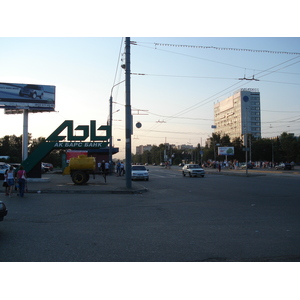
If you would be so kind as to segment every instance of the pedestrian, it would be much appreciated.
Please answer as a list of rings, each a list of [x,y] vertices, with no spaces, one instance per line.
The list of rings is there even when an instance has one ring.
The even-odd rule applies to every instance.
[[[9,187],[7,181],[7,174],[8,170],[6,170],[4,176],[3,186],[5,189],[5,195],[8,196],[9,194]]]
[[[106,176],[109,175],[110,164],[106,161],[105,164],[105,174]]]
[[[105,166],[105,162],[103,159],[100,167],[101,168],[101,172],[106,183],[106,177]]]
[[[20,197],[24,197],[24,195],[26,184],[27,175],[25,169],[24,171],[24,167],[21,165],[18,172],[17,173],[17,178],[19,186],[19,193]]]
[[[219,162],[218,166],[218,170],[220,173],[221,169],[221,162]]]
[[[14,169],[11,165],[7,173],[7,182],[9,189],[9,197],[11,197],[13,193],[14,183],[15,185],[14,174]]]
[[[121,161],[120,170],[120,176],[123,176],[125,173],[124,163],[122,162]]]
[[[120,176],[120,168],[121,164],[119,159],[118,161],[117,164],[116,172],[117,176]]]

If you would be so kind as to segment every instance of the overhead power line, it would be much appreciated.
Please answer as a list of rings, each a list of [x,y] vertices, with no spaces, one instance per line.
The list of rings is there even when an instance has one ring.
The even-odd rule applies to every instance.
[[[158,43],[154,43],[155,47],[159,46],[168,47],[172,47],[189,48],[193,48],[212,49],[218,50],[233,51],[238,51],[257,52],[279,54],[298,55],[300,55],[300,53],[298,52],[279,51],[269,50],[263,50],[251,49],[233,48],[221,47],[211,46],[207,46],[187,45],[170,44]]]

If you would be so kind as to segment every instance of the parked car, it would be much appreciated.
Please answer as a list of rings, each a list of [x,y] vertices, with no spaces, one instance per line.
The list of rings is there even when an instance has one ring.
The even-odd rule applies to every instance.
[[[38,85],[28,84],[20,89],[19,94],[21,96],[27,95],[28,96],[34,99],[36,99],[38,96],[41,100],[43,98],[44,92],[43,86]]]
[[[10,164],[4,163],[5,162],[0,162],[0,179],[3,180],[4,180],[4,175],[7,169],[8,170],[10,168]]]
[[[132,176],[131,174],[132,180],[141,179],[149,181],[149,173],[145,166],[138,166],[134,165],[136,166],[132,166]]]
[[[41,164],[42,166],[42,171],[45,172],[52,171],[53,169],[53,165],[50,163],[46,163],[42,162]]]
[[[199,176],[204,177],[205,173],[204,169],[199,166],[200,165],[194,164],[187,164],[183,166],[182,171],[183,176],[189,175],[191,177],[195,177]]]
[[[285,170],[290,170],[292,169],[292,165],[289,163],[283,163],[283,162],[275,166],[276,170],[280,170],[278,169]]]
[[[20,163],[9,163],[9,165],[14,167],[15,169],[19,169],[21,165]]]
[[[248,163],[247,166],[248,169],[253,169],[253,164],[252,163]],[[242,163],[241,166],[242,169],[246,169],[246,163]]]
[[[5,205],[4,202],[0,201],[0,221],[3,221],[4,217],[6,216],[8,211],[7,210]]]

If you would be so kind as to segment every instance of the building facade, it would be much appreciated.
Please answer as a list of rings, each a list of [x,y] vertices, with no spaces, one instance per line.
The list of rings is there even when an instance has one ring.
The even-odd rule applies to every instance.
[[[246,136],[251,134],[255,138],[261,138],[261,124],[260,101],[260,93],[258,89],[254,88],[244,88],[235,92],[234,95],[214,105],[214,111],[215,133],[219,133],[221,136],[226,135],[230,136],[231,141],[236,138],[241,138],[244,144],[247,145],[246,140]]]
[[[152,149],[152,145],[149,145],[149,144],[145,146],[144,145],[136,146],[136,155],[140,155],[144,153],[144,151],[150,151]]]

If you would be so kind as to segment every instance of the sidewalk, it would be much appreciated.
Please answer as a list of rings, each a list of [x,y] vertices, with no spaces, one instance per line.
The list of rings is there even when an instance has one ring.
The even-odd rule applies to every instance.
[[[142,193],[148,190],[143,186],[143,182],[141,181],[138,182],[132,181],[132,188],[130,189],[126,187],[126,180],[125,176],[119,177],[112,175],[107,176],[105,184],[103,176],[99,175],[95,175],[95,180],[92,175],[89,180],[86,184],[82,185],[75,185],[72,180],[70,175],[66,175],[64,176],[60,173],[47,173],[42,175],[42,178],[28,178],[27,183],[28,193],[44,193],[63,194],[61,193],[70,194],[129,194]]]

